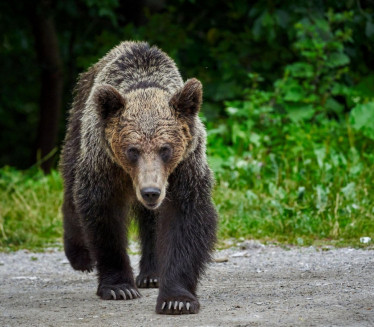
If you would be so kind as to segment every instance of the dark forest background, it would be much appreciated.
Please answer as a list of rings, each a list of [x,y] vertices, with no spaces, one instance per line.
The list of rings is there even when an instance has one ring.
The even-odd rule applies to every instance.
[[[308,68],[312,75],[326,67],[318,67],[318,60],[331,60],[330,70],[335,70],[324,83],[336,83],[340,89],[325,99],[324,108],[329,117],[341,118],[353,108],[347,88],[355,88],[364,96],[373,91],[374,35],[373,1],[366,0],[324,1],[254,1],[236,0],[232,1],[156,0],[125,1],[111,0],[21,1],[0,2],[0,69],[1,81],[0,104],[0,166],[9,165],[24,169],[43,159],[43,167],[47,170],[57,162],[59,146],[63,137],[67,112],[72,99],[72,89],[79,73],[86,69],[122,40],[145,40],[160,47],[175,59],[185,79],[194,76],[203,82],[205,92],[203,113],[208,123],[227,118],[230,113],[225,110],[225,101],[244,99],[247,88],[259,83],[263,91],[272,90],[275,82],[284,76],[285,68],[292,63],[301,62],[291,73],[295,79],[303,79],[308,83]],[[318,44],[311,50],[315,60],[302,54],[295,43],[300,42],[300,33],[308,34],[319,33],[324,54],[318,54]],[[309,120],[313,115],[304,105],[302,109]],[[311,31],[301,31],[296,24],[302,24]],[[303,90],[292,90],[304,98]],[[314,83],[321,83],[320,76],[315,76]],[[289,93],[290,102],[296,102]],[[284,111],[284,106],[277,111]]]

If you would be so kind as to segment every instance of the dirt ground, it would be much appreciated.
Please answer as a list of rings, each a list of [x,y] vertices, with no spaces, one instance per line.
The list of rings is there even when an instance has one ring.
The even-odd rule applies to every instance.
[[[95,273],[86,274],[73,271],[62,252],[56,251],[36,254],[23,251],[10,254],[0,254],[0,326],[164,326],[238,326],[374,326],[374,251],[347,249],[334,249],[324,251],[313,248],[294,248],[287,250],[277,247],[265,246],[252,242],[247,242],[242,249],[236,247],[216,253],[216,258],[223,259],[211,264],[199,288],[201,311],[196,315],[172,316],[157,315],[154,311],[158,289],[141,290],[143,298],[130,301],[102,301],[95,295],[96,283]],[[131,256],[134,269],[137,270],[138,255]]]

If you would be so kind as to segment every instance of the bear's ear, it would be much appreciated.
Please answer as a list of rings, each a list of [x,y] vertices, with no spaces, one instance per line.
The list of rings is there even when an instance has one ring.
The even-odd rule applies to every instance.
[[[97,106],[98,111],[102,119],[105,120],[112,116],[122,108],[125,107],[126,101],[115,88],[110,85],[101,85],[96,88],[94,95],[94,99]]]
[[[170,101],[170,105],[179,113],[183,116],[188,117],[192,115],[196,115],[199,111],[202,103],[202,85],[200,81],[194,78],[187,80],[182,89],[176,92],[173,96]]]

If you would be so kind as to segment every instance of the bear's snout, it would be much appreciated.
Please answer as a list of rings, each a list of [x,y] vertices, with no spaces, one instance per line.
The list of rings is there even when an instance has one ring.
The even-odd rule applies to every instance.
[[[156,205],[155,201],[156,202],[159,198],[161,193],[161,190],[158,188],[152,187],[149,187],[141,189],[141,194],[143,198],[147,203],[149,206]]]

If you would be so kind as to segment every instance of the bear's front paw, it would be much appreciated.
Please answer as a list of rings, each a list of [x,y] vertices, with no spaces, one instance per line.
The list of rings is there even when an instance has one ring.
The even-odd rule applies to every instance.
[[[138,298],[142,297],[141,296],[137,289],[129,284],[124,284],[106,285],[106,284],[98,286],[97,295],[101,297],[101,299],[106,300],[130,300]]]
[[[137,287],[142,288],[158,288],[159,286],[159,278],[154,274],[144,274],[140,273],[136,278],[136,283]]]
[[[156,313],[161,314],[177,315],[180,314],[194,314],[199,312],[200,305],[197,299],[192,297],[181,296],[159,297],[156,306]]]

